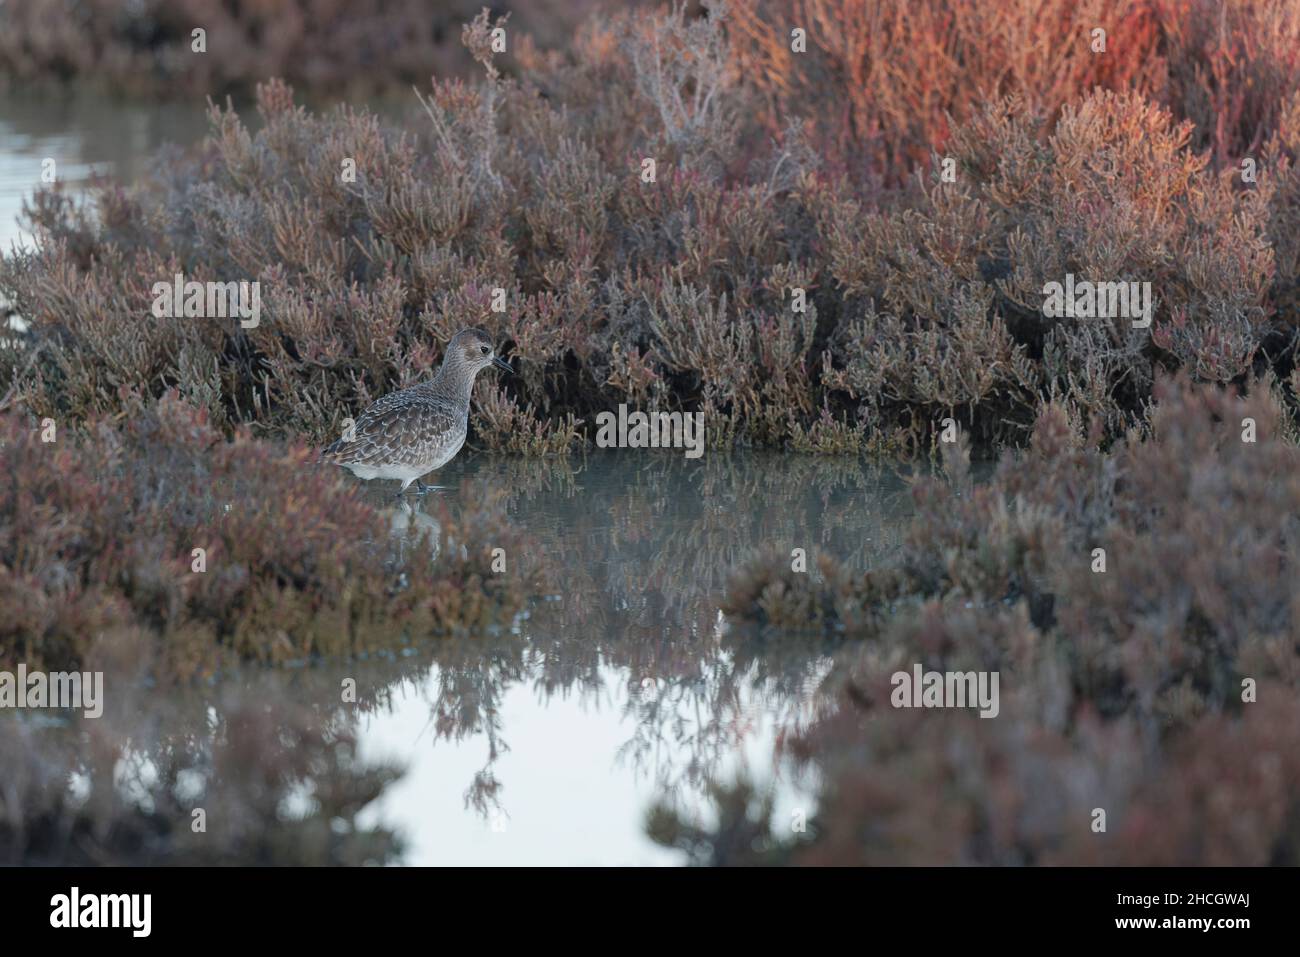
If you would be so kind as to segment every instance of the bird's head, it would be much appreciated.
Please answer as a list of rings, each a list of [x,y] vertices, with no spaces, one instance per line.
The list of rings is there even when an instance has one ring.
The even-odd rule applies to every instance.
[[[467,328],[459,332],[453,337],[448,346],[446,362],[454,362],[471,370],[475,373],[490,365],[494,365],[506,371],[513,371],[509,364],[497,355],[491,338],[482,330],[475,328]]]

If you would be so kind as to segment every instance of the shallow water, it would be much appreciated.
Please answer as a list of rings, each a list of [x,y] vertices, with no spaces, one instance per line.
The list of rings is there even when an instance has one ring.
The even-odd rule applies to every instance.
[[[208,126],[203,98],[165,103],[130,103],[101,96],[88,89],[62,95],[34,94],[11,90],[0,93],[0,250],[7,254],[15,243],[28,246],[33,238],[18,222],[24,203],[42,183],[43,163],[53,159],[55,179],[73,194],[79,194],[95,176],[109,176],[128,184],[147,171],[150,156],[166,142],[184,146],[201,138]]]
[[[612,451],[565,464],[480,457],[454,463],[438,477],[451,508],[463,497],[510,489],[509,515],[563,571],[564,591],[541,599],[508,635],[445,640],[401,685],[388,704],[363,718],[359,727],[362,756],[394,759],[409,771],[364,817],[395,824],[408,841],[407,863],[677,863],[680,856],[651,844],[642,829],[646,809],[662,798],[707,821],[703,788],[711,777],[729,781],[740,771],[775,791],[778,821],[800,808],[811,814],[810,781],[800,780],[780,757],[779,740],[815,713],[818,683],[831,666],[836,648],[817,636],[778,640],[731,630],[722,622],[718,599],[733,568],[759,549],[805,547],[811,559],[825,549],[862,569],[891,552],[909,507],[904,484],[896,475],[854,463],[743,454],[686,462],[679,455]]]
[[[66,92],[0,90],[0,253],[7,254],[15,245],[30,245],[34,238],[20,223],[23,205],[41,185],[45,161],[53,159],[55,179],[71,195],[80,196],[96,177],[105,177],[128,186],[146,173],[157,151],[168,144],[183,149],[200,141],[209,130],[206,98],[197,96],[158,102],[142,102],[109,97],[86,87]],[[412,96],[392,96],[357,104],[401,123],[415,122],[416,104]],[[246,127],[256,132],[261,122],[252,104],[236,101],[234,105]],[[333,104],[298,95],[298,101],[323,109]]]

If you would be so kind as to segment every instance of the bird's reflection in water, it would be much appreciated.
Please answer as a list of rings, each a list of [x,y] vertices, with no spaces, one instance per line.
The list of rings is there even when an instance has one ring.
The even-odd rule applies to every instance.
[[[426,541],[432,558],[437,559],[441,550],[442,524],[434,517],[423,510],[423,500],[417,498],[414,504],[404,498],[395,506],[386,510],[390,537],[397,549],[396,559],[401,562],[406,559],[409,548],[418,546],[421,541]]]

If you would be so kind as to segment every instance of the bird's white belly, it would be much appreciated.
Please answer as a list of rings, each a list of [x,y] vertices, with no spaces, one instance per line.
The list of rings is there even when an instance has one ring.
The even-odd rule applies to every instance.
[[[389,465],[377,466],[348,463],[345,467],[349,468],[357,477],[364,480],[379,479],[396,479],[404,481],[413,480],[431,470],[419,466],[403,465]]]
[[[346,467],[350,469],[354,475],[363,480],[380,479],[410,482],[429,472],[439,469],[453,458],[463,446],[466,435],[462,433],[451,443],[435,449],[429,459],[416,463],[395,463],[379,465],[358,463],[346,463]]]

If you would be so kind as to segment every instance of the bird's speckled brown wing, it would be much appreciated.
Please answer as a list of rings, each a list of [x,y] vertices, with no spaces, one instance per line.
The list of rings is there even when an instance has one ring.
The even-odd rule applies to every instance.
[[[339,439],[323,451],[326,457],[340,464],[354,464],[374,466],[410,465],[415,466],[437,459],[439,451],[458,442],[463,436],[465,427],[451,407],[443,401],[406,390],[385,396],[364,411],[356,421],[352,441]]]

